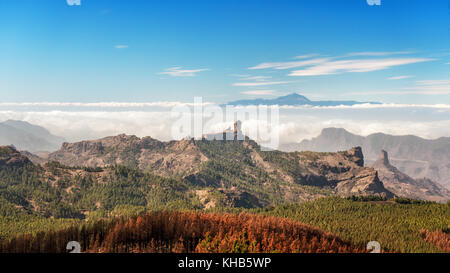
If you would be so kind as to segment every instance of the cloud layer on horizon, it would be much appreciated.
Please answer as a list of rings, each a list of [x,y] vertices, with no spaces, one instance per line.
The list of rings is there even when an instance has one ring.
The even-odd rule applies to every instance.
[[[274,129],[279,133],[280,143],[285,144],[299,141],[317,136],[323,128],[332,127],[344,128],[353,133],[363,135],[380,132],[389,134],[400,135],[411,134],[426,138],[436,138],[444,136],[450,137],[450,106],[446,108],[423,108],[418,106],[414,108],[397,107],[387,108],[351,108],[339,107],[317,108],[294,108],[290,107],[280,108],[279,122]],[[122,111],[104,111],[100,110],[92,111],[63,111],[59,110],[49,111],[24,111],[0,110],[0,121],[11,119],[22,120],[48,128],[53,134],[61,136],[72,142],[90,139],[94,139],[123,133],[136,135],[140,137],[147,136],[166,141],[174,139],[172,135],[172,127],[177,120],[169,109],[154,111],[135,110]],[[212,124],[204,130],[204,133],[219,132],[232,124],[232,120],[223,120],[225,121]],[[251,119],[242,121],[244,131],[258,124],[258,120]],[[190,127],[193,124],[185,124]]]

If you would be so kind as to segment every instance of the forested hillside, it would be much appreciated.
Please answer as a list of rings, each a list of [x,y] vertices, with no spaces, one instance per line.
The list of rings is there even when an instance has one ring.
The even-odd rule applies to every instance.
[[[267,251],[361,251],[367,242],[375,240],[380,242],[384,251],[417,252],[436,252],[446,250],[450,218],[450,209],[449,205],[398,198],[390,199],[378,192],[387,192],[372,169],[363,167],[363,157],[358,149],[336,153],[316,153],[306,152],[296,153],[264,152],[252,141],[200,141],[194,144],[207,159],[195,173],[186,176],[164,177],[137,169],[118,165],[99,167],[87,167],[66,166],[52,161],[42,165],[36,165],[12,147],[0,147],[0,239],[6,251],[19,248],[15,251],[55,251],[55,240],[62,244],[64,240],[71,238],[83,240],[86,251],[144,251],[173,252],[177,243],[177,251],[235,251],[245,249],[252,252]],[[129,226],[139,219],[158,219],[159,215],[165,215],[164,223],[158,222],[162,230],[182,229],[185,224],[193,219],[203,219],[198,228],[204,229],[195,236],[175,233],[174,238],[155,239],[153,232],[143,241],[128,238],[142,234],[140,227],[129,234]],[[241,216],[221,215],[225,212],[237,213],[246,212],[281,217],[299,222],[277,220],[252,216]],[[328,237],[321,232],[306,236],[307,245],[301,245],[303,235],[316,228],[308,227],[306,233],[304,224],[312,225],[340,237]],[[105,234],[121,234],[126,237],[125,243],[114,237],[107,240],[99,235],[98,228]],[[178,243],[179,234],[183,240],[194,242],[195,247]],[[222,213],[214,216],[198,213],[205,210]],[[175,213],[175,218],[167,216],[174,211],[189,211],[193,213]],[[262,240],[266,237],[273,238],[272,242]],[[282,242],[277,238],[292,238]],[[348,196],[348,200],[337,195]],[[270,227],[280,225],[280,229]],[[373,196],[368,193],[378,193]]]
[[[264,210],[252,210],[252,212],[260,213],[293,219],[315,226],[321,229],[335,234],[346,240],[361,244],[371,241],[378,241],[384,249],[397,252],[438,252],[447,251],[450,244],[450,203],[443,204],[399,198],[391,201],[368,201],[363,198],[351,198],[347,199],[331,197],[301,204],[295,204]],[[423,240],[428,233],[430,240]],[[430,232],[435,233],[432,241]],[[440,236],[437,240],[436,235]]]
[[[328,233],[324,233],[318,229],[290,220],[272,217],[244,214],[211,214],[187,212],[159,212],[144,214],[126,219],[120,218],[109,221],[102,221],[84,225],[80,228],[75,227],[62,230],[39,233],[34,236],[27,235],[0,242],[0,252],[43,253],[57,253],[66,252],[66,244],[70,241],[79,241],[83,252],[135,252],[168,253],[172,252],[239,253],[281,252],[285,253],[306,252],[366,252],[364,247],[354,245]]]

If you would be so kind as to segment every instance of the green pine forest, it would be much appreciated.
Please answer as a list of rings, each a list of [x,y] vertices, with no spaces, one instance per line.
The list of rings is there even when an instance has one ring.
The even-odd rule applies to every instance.
[[[217,154],[204,165],[199,173],[204,184],[193,183],[188,177],[165,178],[125,166],[114,166],[103,168],[68,167],[55,162],[49,162],[42,166],[29,163],[22,166],[0,166],[0,241],[7,241],[23,234],[34,236],[41,232],[56,231],[74,227],[79,228],[100,221],[107,221],[121,217],[135,217],[145,213],[161,211],[180,211],[239,214],[243,212],[254,214],[280,217],[301,222],[331,233],[362,248],[370,241],[378,241],[386,252],[442,252],[443,250],[429,240],[424,239],[424,232],[440,232],[448,235],[450,228],[450,203],[443,204],[398,198],[388,200],[378,197],[358,197],[342,198],[331,195],[327,189],[306,185],[297,185],[292,190],[317,196],[311,200],[291,201],[283,198],[284,182],[268,175],[253,164],[248,153],[248,149],[233,142],[226,143],[213,141],[208,144],[198,144],[206,155]],[[243,189],[251,195],[250,201],[242,200],[248,197],[231,199],[215,181],[222,181],[228,188],[237,187]],[[291,172],[294,167],[275,154],[266,153],[267,160],[278,161],[286,166],[286,171]],[[196,193],[200,191],[206,192],[208,197],[202,198]],[[215,202],[213,207],[204,207],[207,202]],[[0,153],[7,153],[1,149]]]

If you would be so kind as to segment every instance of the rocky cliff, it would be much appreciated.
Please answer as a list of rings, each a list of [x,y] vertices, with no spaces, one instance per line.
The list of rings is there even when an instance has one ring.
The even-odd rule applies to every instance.
[[[398,196],[403,197],[441,202],[447,202],[450,198],[450,192],[440,185],[427,178],[418,179],[414,179],[400,171],[390,163],[387,151],[382,150],[378,158],[371,166],[378,171],[379,178],[380,178],[386,188],[394,193]]]
[[[57,161],[65,165],[72,166],[104,167],[110,165],[125,165],[129,167],[136,168],[166,177],[184,174],[193,172],[198,169],[201,163],[208,160],[195,145],[193,141],[187,140],[164,142],[159,141],[150,137],[139,138],[135,136],[122,134],[122,135],[108,137],[97,140],[87,141],[83,141],[75,143],[63,143],[61,149],[48,155],[48,160],[53,161]]]
[[[380,133],[372,134],[365,137],[353,134],[342,128],[325,128],[317,137],[294,144],[284,145],[282,149],[288,151],[300,151],[333,152],[347,150],[352,147],[361,146],[366,160],[366,164],[373,163],[377,158],[380,150],[385,150],[389,152],[391,158],[391,162],[402,172],[416,179],[428,178],[450,189],[450,138],[444,137],[437,139],[425,139],[411,135],[397,136]]]
[[[279,155],[285,158],[285,162],[281,161],[277,164],[282,170],[287,162],[294,162],[298,165],[292,169],[286,171],[296,183],[314,186],[318,186],[330,188],[337,194],[342,196],[361,195],[381,195],[387,197],[393,197],[393,194],[388,190],[384,188],[383,184],[379,179],[376,171],[372,168],[364,167],[364,159],[362,151],[360,147],[355,147],[348,151],[333,153],[322,153],[304,152],[286,153]]]

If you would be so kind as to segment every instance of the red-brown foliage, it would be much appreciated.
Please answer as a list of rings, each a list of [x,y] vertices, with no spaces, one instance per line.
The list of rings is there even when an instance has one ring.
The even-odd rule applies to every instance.
[[[446,252],[450,252],[450,235],[440,230],[434,231],[422,230],[421,233],[423,239],[433,244],[443,251]]]
[[[213,214],[189,212],[154,212],[127,219],[120,218],[109,222],[101,221],[91,225],[80,228],[75,227],[57,232],[40,233],[35,236],[24,236],[0,243],[0,252],[66,252],[65,247],[68,241],[79,241],[84,252],[153,252],[160,253],[175,252],[179,253],[190,252],[280,252],[284,253],[303,252],[367,252],[364,248],[344,241],[333,235],[307,225],[288,219],[258,215],[244,214]]]

